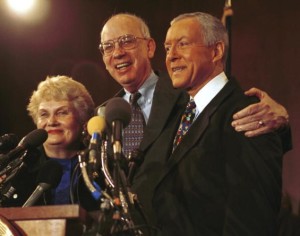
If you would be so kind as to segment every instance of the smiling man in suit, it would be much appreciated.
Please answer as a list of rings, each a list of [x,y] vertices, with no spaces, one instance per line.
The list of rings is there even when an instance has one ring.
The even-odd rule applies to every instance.
[[[138,148],[143,153],[147,153],[144,162],[134,177],[131,189],[139,194],[139,199],[148,218],[151,225],[155,223],[157,216],[152,210],[152,204],[151,202],[155,184],[157,181],[159,171],[164,168],[165,162],[170,153],[164,151],[167,147],[165,142],[156,142],[163,146],[155,145],[151,147],[162,133],[165,127],[169,127],[169,124],[180,115],[189,99],[189,96],[184,89],[174,89],[170,79],[166,76],[159,75],[155,73],[151,66],[151,60],[154,56],[156,47],[155,42],[151,37],[148,27],[142,19],[132,14],[125,13],[121,13],[113,16],[105,22],[101,32],[101,37],[100,48],[106,68],[114,79],[123,87],[116,96],[122,97],[128,102],[132,93],[139,92],[141,96],[138,101],[138,103],[143,113],[146,125],[144,131],[144,136]],[[241,117],[249,118],[249,121],[241,120],[242,127],[237,126],[239,130],[245,131],[248,130],[252,131],[259,130],[255,135],[261,134],[261,127],[257,126],[259,120],[264,120],[266,125],[263,131],[268,132],[273,131],[274,127],[278,127],[285,122],[277,123],[276,116],[285,116],[286,114],[277,113],[275,108],[283,107],[274,102],[270,110],[262,112],[262,107],[266,107],[265,101],[274,101],[269,96],[265,96],[260,103],[252,104],[251,112],[248,108],[242,112]],[[241,102],[239,107],[230,108],[236,112],[250,104],[250,102]],[[228,120],[232,121],[232,113],[228,112]],[[234,135],[241,136],[246,139],[243,133],[238,134],[236,131]],[[179,67],[175,69],[178,73],[184,69]],[[201,168],[196,165],[194,166],[201,171]],[[211,147],[215,147],[215,145],[210,143]],[[171,133],[173,139],[175,134]],[[233,127],[229,130],[233,131]]]
[[[218,19],[206,13],[197,12],[178,16],[172,22],[165,39],[166,59],[166,65],[174,87],[178,89],[185,89],[189,95],[190,99],[185,112],[177,108],[173,109],[163,130],[151,147],[147,149],[144,162],[135,177],[133,185],[153,225],[160,229],[159,234],[164,236],[185,235],[203,235],[207,236],[214,235],[224,236],[241,235],[276,235],[276,218],[279,211],[281,199],[281,175],[283,150],[280,138],[277,133],[271,133],[252,138],[248,138],[241,133],[237,133],[231,125],[233,115],[242,108],[257,102],[257,98],[245,96],[235,80],[227,78],[224,72],[224,68],[228,46],[228,38],[226,30]],[[177,106],[182,107],[182,103]]]
[[[122,87],[116,96],[122,97],[129,102],[130,95],[136,92],[141,94],[138,103],[143,113],[146,125],[145,134],[140,147],[143,151],[153,142],[161,131],[171,113],[174,106],[179,106],[181,102],[186,103],[188,98],[186,92],[180,89],[173,89],[170,79],[164,75],[158,75],[151,66],[151,61],[154,56],[156,48],[155,40],[151,37],[149,28],[143,19],[133,14],[127,13],[120,13],[113,16],[106,21],[101,31],[101,41],[99,47],[102,54],[104,63],[109,73]],[[256,89],[252,89],[250,93],[259,97],[261,101],[248,107],[244,108],[234,117],[235,121],[233,124],[237,131],[248,131],[249,136],[255,136],[267,133],[286,125],[288,115],[285,108],[273,100],[263,91]],[[264,120],[264,128],[259,125],[260,120]]]

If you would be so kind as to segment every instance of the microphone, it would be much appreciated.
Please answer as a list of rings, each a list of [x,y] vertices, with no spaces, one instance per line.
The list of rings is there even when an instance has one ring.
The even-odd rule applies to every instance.
[[[16,190],[16,184],[18,184],[23,177],[23,173],[24,174],[27,167],[24,163],[24,162],[18,166],[17,170],[14,171],[14,173],[12,173],[5,179],[4,184],[2,181],[3,186],[1,189],[1,195],[0,206],[1,206],[15,194]]]
[[[30,148],[33,148],[38,146],[45,142],[48,137],[48,136],[47,132],[43,129],[37,129],[35,130],[34,130],[25,136],[20,142],[17,147],[10,151],[6,154],[0,156],[0,166],[5,166],[6,164],[20,156],[23,152]]]
[[[4,179],[2,179],[0,190],[1,194],[0,206],[12,197],[16,191],[16,188],[23,177],[28,173],[24,170],[27,170],[29,166],[30,167],[34,166],[39,160],[40,155],[41,155],[39,150],[35,148],[34,148],[27,151],[23,161],[23,156],[10,162],[4,169],[0,171],[0,176],[1,176],[5,175]]]
[[[101,106],[97,109],[97,115],[94,122],[90,124],[90,131],[88,125],[88,131],[91,136],[92,134],[90,133],[93,133],[95,129],[96,131],[97,132],[101,134],[102,140],[106,139],[106,133],[104,132],[106,128],[105,112],[106,108],[107,107]]]
[[[15,169],[19,168],[20,164],[25,165],[25,163],[23,161],[23,155],[22,157],[14,160],[10,162],[2,169],[1,168],[0,175],[1,176],[5,175],[6,176],[3,182],[4,182],[8,181],[10,176],[11,176],[12,178],[11,173],[13,173]]]
[[[5,190],[4,188],[4,193],[1,194],[0,206],[4,205],[2,204],[4,203],[14,195],[16,191],[16,189],[13,184],[6,186]]]
[[[9,134],[5,134],[0,137],[0,153],[4,154],[5,153],[6,153],[12,149],[16,147],[20,140],[19,139],[16,134],[10,133]]]
[[[37,177],[37,181],[38,185],[34,191],[31,195],[23,205],[22,207],[29,207],[35,204],[39,199],[44,192],[51,188],[56,188],[60,182],[63,174],[63,170],[61,165],[57,162],[54,160],[47,160],[40,169]]]
[[[99,106],[97,110],[97,115],[104,118],[105,116],[105,106]]]
[[[94,116],[88,121],[87,126],[88,133],[89,133],[92,137],[94,133],[97,133],[100,137],[100,135],[102,136],[106,126],[104,116]]]
[[[103,137],[103,132],[105,128],[105,120],[103,116],[94,116],[88,121],[87,126],[88,133],[92,136],[91,137],[90,143],[88,148],[89,156],[89,164],[91,164],[92,168],[92,172],[97,171],[98,164],[96,164],[100,162],[100,152],[99,152],[101,144],[101,137]]]
[[[119,97],[116,97],[109,100],[106,106],[105,113],[105,117],[108,124],[111,125],[112,133],[111,137],[111,141],[113,145],[113,148],[114,154],[121,154],[122,150],[121,144],[122,140],[122,131],[129,123],[131,119],[131,108],[130,104],[123,99]]]

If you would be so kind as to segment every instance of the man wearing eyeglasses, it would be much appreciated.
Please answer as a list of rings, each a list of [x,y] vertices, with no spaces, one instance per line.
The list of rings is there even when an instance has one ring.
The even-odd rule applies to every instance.
[[[168,108],[176,103],[176,100],[186,96],[182,95],[181,91],[174,91],[168,78],[160,77],[154,71],[151,66],[151,60],[154,56],[156,45],[155,41],[151,37],[148,27],[142,19],[134,15],[126,13],[121,13],[113,16],[104,24],[101,33],[101,42],[99,46],[106,68],[112,76],[123,88],[116,96],[123,96],[125,100],[129,101],[130,94],[135,92],[140,91],[142,95],[138,102],[140,104],[147,126],[153,125],[157,133],[163,125],[170,112]],[[253,88],[246,92],[249,95],[254,95],[262,100],[258,103],[254,104],[243,109],[234,115],[233,120],[233,125],[237,132],[245,132],[246,137],[251,137],[279,129],[288,125],[288,114],[285,108],[270,98],[266,92]],[[155,139],[153,129],[151,133]]]
[[[138,148],[142,153],[147,152],[152,143],[156,140],[161,133],[163,129],[174,116],[176,111],[183,111],[189,98],[188,94],[180,89],[173,89],[170,79],[161,77],[154,72],[151,65],[151,60],[154,56],[156,45],[155,41],[151,38],[148,27],[142,19],[134,15],[128,14],[118,14],[111,17],[104,25],[101,32],[101,42],[99,48],[102,54],[105,65],[110,74],[123,88],[116,96],[122,97],[129,102],[131,93],[140,92],[141,96],[138,102],[143,113],[146,124],[144,132],[144,136]],[[258,90],[254,90],[254,95],[258,94],[262,101],[243,110],[236,118],[242,118],[235,121],[235,128],[240,131],[247,131],[246,136],[258,135],[269,132],[286,125],[288,116],[285,109],[280,105],[275,102],[265,93]],[[144,162],[134,178],[132,185],[133,190],[143,193],[138,196],[141,203],[145,209],[151,209],[151,205],[146,205],[151,202],[154,186],[158,176],[156,170],[162,169],[165,162],[157,152],[157,155],[144,160]],[[154,219],[153,212],[146,210],[146,214],[150,219]],[[178,44],[179,48],[185,46]]]
[[[138,148],[143,151],[152,143],[160,132],[168,118],[173,107],[182,100],[185,101],[188,99],[187,94],[179,90],[173,89],[169,78],[159,77],[153,70],[151,64],[151,60],[154,56],[156,45],[155,41],[151,37],[148,27],[143,20],[133,15],[127,14],[117,14],[110,18],[105,24],[101,32],[101,42],[99,48],[103,56],[103,60],[107,69],[111,75],[123,88],[116,96],[122,97],[129,103],[130,95],[136,92],[142,93],[138,101],[137,101],[142,111],[145,121],[147,127],[144,131],[144,138]]]

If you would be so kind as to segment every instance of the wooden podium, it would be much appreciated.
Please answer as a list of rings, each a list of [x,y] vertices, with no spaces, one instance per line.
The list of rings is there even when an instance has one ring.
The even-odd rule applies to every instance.
[[[78,205],[57,205],[53,206],[38,206],[23,208],[0,208],[0,219],[1,223],[5,222],[6,220],[11,224],[12,228],[16,228],[21,234],[10,234],[13,235],[36,236],[76,236],[82,235],[85,227],[91,224],[91,218],[87,214],[87,212]],[[1,233],[1,227],[0,230]]]

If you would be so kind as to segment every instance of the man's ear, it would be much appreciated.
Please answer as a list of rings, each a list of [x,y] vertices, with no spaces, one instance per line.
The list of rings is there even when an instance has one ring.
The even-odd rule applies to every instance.
[[[222,61],[222,59],[224,55],[225,47],[224,43],[220,41],[221,42],[217,42],[215,45],[214,50],[213,62]]]
[[[148,48],[148,56],[149,58],[153,58],[155,53],[156,48],[156,44],[154,40],[155,39],[150,38],[148,41],[148,46],[147,44]]]

